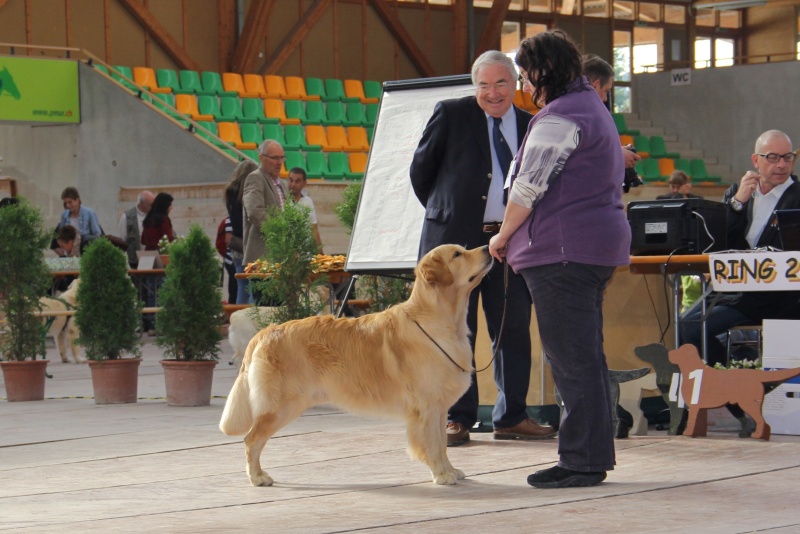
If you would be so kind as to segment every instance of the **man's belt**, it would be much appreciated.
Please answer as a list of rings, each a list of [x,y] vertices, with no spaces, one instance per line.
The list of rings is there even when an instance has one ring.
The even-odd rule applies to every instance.
[[[495,233],[499,232],[502,223],[500,222],[493,222],[491,223],[484,223],[483,228],[483,232],[486,233]]]

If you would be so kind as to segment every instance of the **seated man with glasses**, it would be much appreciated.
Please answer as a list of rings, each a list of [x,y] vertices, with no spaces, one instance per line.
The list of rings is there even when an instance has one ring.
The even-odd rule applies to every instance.
[[[800,184],[792,172],[796,155],[789,137],[783,131],[771,130],[762,134],[756,142],[752,160],[755,171],[747,171],[738,183],[733,184],[724,194],[723,201],[728,206],[728,248],[742,250],[770,247],[781,248],[781,243],[777,228],[772,220],[774,210],[800,209]],[[719,299],[706,320],[707,336],[707,363],[711,366],[718,362],[726,364],[726,348],[716,336],[726,333],[730,327],[746,324],[751,325],[759,324],[765,319],[800,319],[800,292],[762,292],[726,293]],[[700,318],[702,312],[698,310],[687,316],[680,325],[682,343],[691,343],[700,349],[702,338]]]

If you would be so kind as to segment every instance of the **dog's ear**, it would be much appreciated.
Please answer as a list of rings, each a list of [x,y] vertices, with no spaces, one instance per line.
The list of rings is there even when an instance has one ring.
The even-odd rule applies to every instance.
[[[443,260],[439,252],[435,252],[425,257],[420,263],[417,268],[417,276],[421,278],[431,285],[437,285],[448,286],[454,283],[453,275]]]

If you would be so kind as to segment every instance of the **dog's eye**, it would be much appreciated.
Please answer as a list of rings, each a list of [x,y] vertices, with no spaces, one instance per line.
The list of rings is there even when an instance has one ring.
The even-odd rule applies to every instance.
[[[457,250],[453,252],[453,258],[456,258],[461,256],[462,254],[463,253]]]

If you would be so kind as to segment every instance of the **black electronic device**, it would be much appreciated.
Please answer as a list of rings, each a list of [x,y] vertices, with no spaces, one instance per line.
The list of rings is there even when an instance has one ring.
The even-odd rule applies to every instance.
[[[782,250],[787,251],[800,251],[800,209],[789,209],[785,210],[775,210],[774,214],[781,243]]]
[[[699,254],[723,250],[727,249],[727,208],[723,203],[697,198],[642,201],[635,201],[628,204],[627,213],[632,232],[631,255],[690,254]]]

